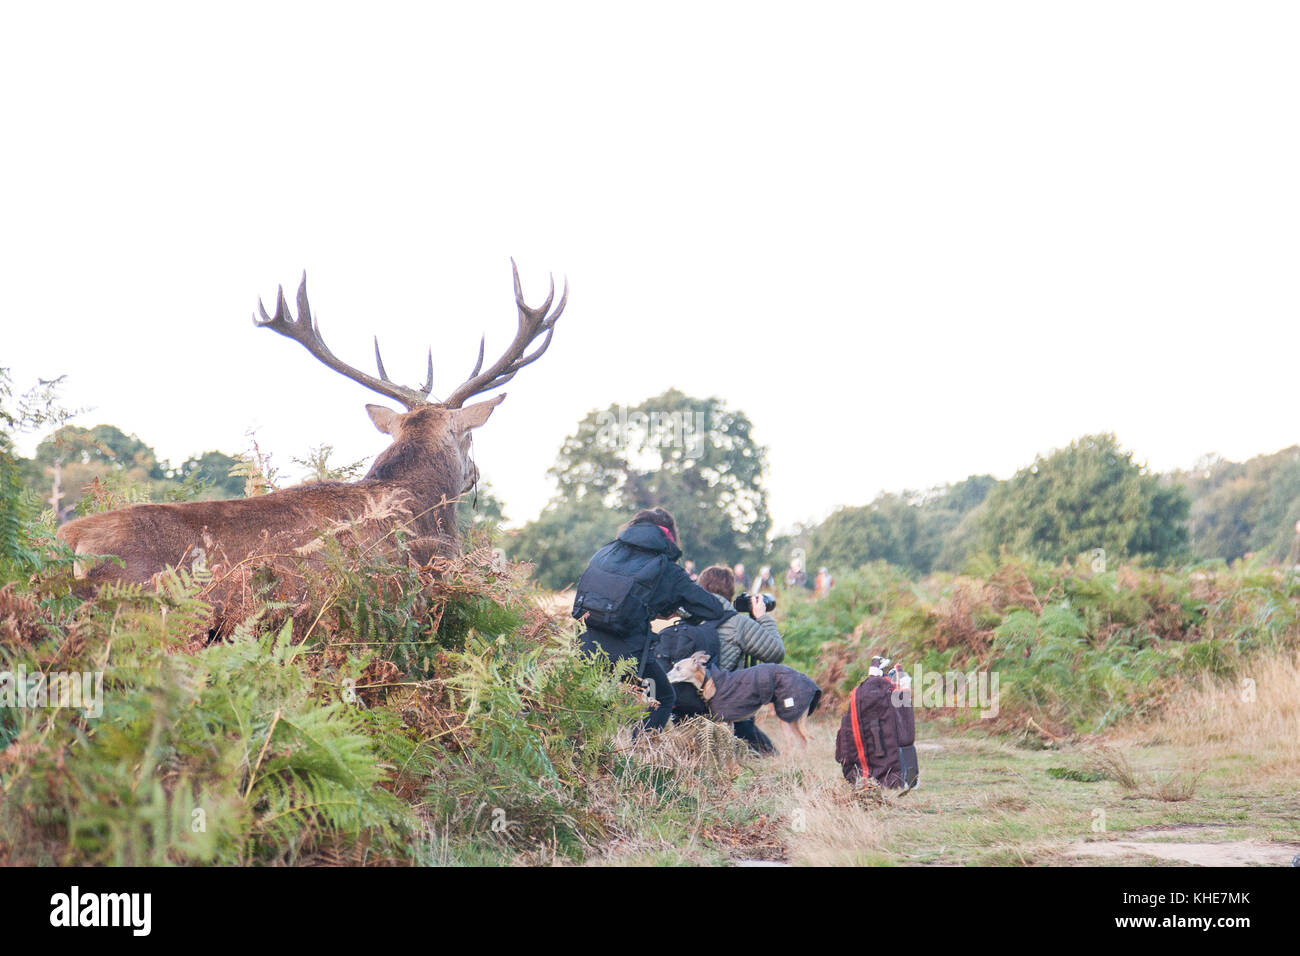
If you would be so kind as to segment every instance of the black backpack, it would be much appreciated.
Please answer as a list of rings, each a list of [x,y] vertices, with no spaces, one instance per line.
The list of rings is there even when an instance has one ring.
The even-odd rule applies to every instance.
[[[625,565],[616,571],[607,569],[618,542],[613,542],[599,550],[578,580],[572,616],[585,622],[588,628],[623,637],[633,637],[645,633],[652,615],[649,603],[656,587],[665,570],[668,559],[661,554],[635,549],[646,557],[644,561],[629,568]]]
[[[720,625],[737,613],[733,610],[714,620],[702,621],[681,621],[659,632],[655,655],[656,659],[665,672],[670,671],[676,662],[701,651],[709,654],[711,663],[718,665],[721,649],[718,631]],[[677,700],[673,710],[683,715],[708,713],[707,704],[700,696],[696,688],[691,683],[679,683],[674,685]]]
[[[841,764],[844,776],[851,781],[867,774],[883,787],[909,790],[917,785],[919,775],[915,745],[915,719],[910,690],[899,690],[887,676],[870,676],[853,691],[848,712],[844,715],[836,742],[836,758]]]

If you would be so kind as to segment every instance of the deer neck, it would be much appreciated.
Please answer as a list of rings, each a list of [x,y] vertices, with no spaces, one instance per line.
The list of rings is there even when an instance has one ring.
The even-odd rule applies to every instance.
[[[455,451],[439,445],[414,441],[396,442],[378,456],[365,478],[399,484],[412,495],[416,515],[415,524],[421,533],[439,532],[452,535],[456,534],[455,503],[464,482],[464,467]]]

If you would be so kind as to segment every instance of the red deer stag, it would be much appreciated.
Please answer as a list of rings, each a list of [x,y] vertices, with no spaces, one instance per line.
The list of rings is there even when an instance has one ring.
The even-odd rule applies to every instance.
[[[346,377],[404,405],[405,413],[374,404],[365,406],[375,426],[393,439],[361,481],[309,483],[247,499],[160,504],[141,504],[72,521],[59,529],[59,536],[80,555],[116,555],[125,565],[106,560],[75,571],[88,585],[111,581],[146,583],[163,568],[203,563],[215,572],[236,566],[251,556],[307,554],[324,532],[370,525],[371,539],[392,539],[392,530],[404,530],[410,553],[422,562],[455,549],[456,539],[455,505],[458,498],[471,489],[479,476],[470,455],[471,430],[483,425],[506,394],[465,407],[466,399],[507,383],[521,368],[535,361],[549,348],[555,325],[567,302],[568,282],[553,312],[554,280],[544,304],[534,309],[526,304],[512,259],[518,318],[517,336],[499,360],[484,371],[484,340],[471,376],[442,401],[431,400],[434,362],[430,348],[428,374],[422,390],[404,387],[388,379],[375,338],[378,379],[345,364],[329,350],[309,309],[305,272],[297,294],[298,316],[293,319],[281,286],[274,316],[268,316],[260,300],[254,322],[301,343],[313,357]],[[545,338],[530,354],[527,350],[544,332]]]

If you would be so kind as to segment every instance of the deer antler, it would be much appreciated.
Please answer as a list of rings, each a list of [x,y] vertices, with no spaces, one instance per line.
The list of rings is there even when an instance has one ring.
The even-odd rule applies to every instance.
[[[253,317],[255,326],[269,328],[302,344],[308,352],[328,367],[354,381],[402,404],[409,410],[428,404],[433,382],[433,365],[431,348],[428,357],[428,372],[423,389],[414,389],[396,384],[388,378],[382,362],[377,336],[375,338],[375,357],[380,377],[377,379],[344,363],[333,354],[320,335],[318,325],[311,316],[306,289],[305,270],[297,293],[298,319],[291,318],[281,285],[278,290],[275,315],[269,317],[259,297],[258,308],[262,318]]]
[[[549,292],[545,302],[536,308],[529,307],[524,300],[516,264],[512,257],[511,261],[519,319],[519,326],[514,340],[499,360],[485,371],[481,371],[484,359],[485,338],[481,339],[478,358],[470,377],[451,394],[444,404],[451,408],[460,408],[467,398],[505,384],[523,367],[537,360],[549,347],[556,322],[564,310],[567,300],[567,280],[560,300],[553,313],[549,314],[554,295],[554,281],[551,275]],[[530,354],[525,355],[526,350],[544,331],[546,336],[541,345]]]

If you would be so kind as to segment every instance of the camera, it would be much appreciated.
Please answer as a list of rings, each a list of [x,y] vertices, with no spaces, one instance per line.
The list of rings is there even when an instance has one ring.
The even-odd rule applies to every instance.
[[[749,613],[753,616],[751,604],[751,595],[747,592],[737,596],[733,603],[736,609],[743,613]],[[761,594],[766,610],[770,613],[776,606],[776,600],[774,596],[767,594]]]

